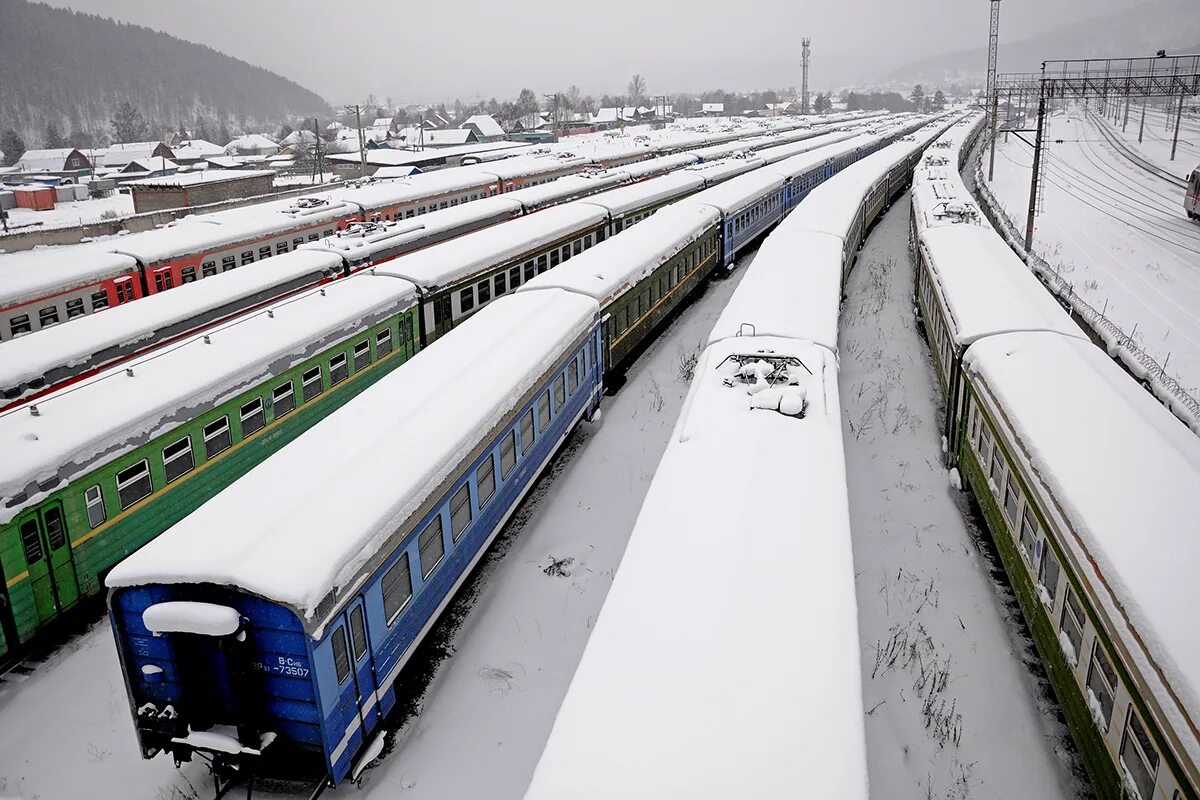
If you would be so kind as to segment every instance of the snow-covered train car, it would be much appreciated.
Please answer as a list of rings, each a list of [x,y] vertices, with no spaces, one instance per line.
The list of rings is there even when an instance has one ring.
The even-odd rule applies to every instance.
[[[90,315],[71,326],[56,326],[35,337],[20,337],[0,344],[0,409],[17,400],[39,396],[67,382],[92,373],[110,363],[121,360],[286,295],[343,274],[343,258],[338,254],[317,250],[303,250],[283,258],[277,258],[255,270],[238,270],[217,276],[213,280],[188,284],[175,291],[157,294],[138,303],[121,305],[103,314]]]
[[[1200,440],[1091,341],[1051,331],[994,334],[971,343],[963,360],[967,397],[958,410],[960,467],[964,484],[976,497],[1097,795],[1162,800],[1196,796],[1200,788],[1200,657],[1194,610],[1200,603],[1195,571],[1200,563]]]
[[[978,206],[961,177],[961,169],[984,127],[985,115],[981,112],[972,112],[964,115],[930,145],[915,166],[912,177],[912,223],[911,238],[914,248],[918,236],[927,229],[961,223],[978,225],[985,223]]]
[[[0,412],[0,545],[0,653],[24,643],[100,589],[101,576],[119,560],[154,537],[374,381],[415,354],[419,345],[417,287],[396,278],[361,274],[303,292],[171,345],[109,368],[43,398]]]
[[[215,760],[223,779],[224,767],[296,777],[308,772],[338,785],[381,752],[380,720],[396,705],[395,681],[411,655],[573,428],[595,413],[601,398],[599,311],[593,300],[558,290],[507,296],[440,340],[437,358],[417,358],[388,376],[114,569],[108,576],[110,611],[141,750],[147,759],[164,750],[183,761],[198,752]]]
[[[764,798],[814,797],[867,800],[868,787],[857,612],[835,356],[827,348],[804,340],[743,335],[714,342],[702,353],[686,400],[526,794],[526,800],[577,798],[745,797]],[[787,565],[787,577],[773,574],[768,565]]]

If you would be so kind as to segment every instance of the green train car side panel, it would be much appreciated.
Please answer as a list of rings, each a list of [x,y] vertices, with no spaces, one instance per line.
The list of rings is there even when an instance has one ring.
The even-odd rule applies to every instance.
[[[416,354],[419,348],[417,307],[358,332],[327,350],[202,414],[176,430],[162,436],[84,476],[44,500],[36,508],[41,509],[56,501],[62,503],[78,586],[63,593],[89,597],[102,591],[102,575],[112,566],[195,509],[274,452]],[[271,388],[291,379],[298,405],[278,423],[268,411],[266,427],[245,439],[234,442],[231,448],[209,462],[203,459],[203,425],[226,414],[240,432],[239,407],[252,397],[270,397]],[[21,542],[17,523],[26,517],[26,511],[0,532],[0,562],[8,583],[7,593],[19,641],[5,643],[6,650],[26,641],[51,620],[39,616]],[[341,351],[351,359],[353,343],[369,336],[374,354],[376,334],[388,329],[398,332],[397,323],[408,331],[407,339],[392,339],[392,353],[382,362],[376,354],[371,364],[336,387],[329,386],[328,359]],[[115,490],[115,473],[144,458],[148,459],[155,493],[138,503],[122,517]],[[163,446],[186,435],[191,435],[194,468],[167,487],[160,451]],[[84,495],[85,488],[97,483],[105,486],[106,526],[91,530]],[[322,363],[322,394],[307,403],[300,402],[302,373],[316,363]]]
[[[989,489],[987,478],[964,437],[960,453],[960,465],[963,476],[970,485],[982,511],[1010,582],[1035,643],[1097,796],[1101,800],[1122,800],[1122,783],[1069,664],[1062,652],[1057,637],[1025,568],[1022,556],[1010,535],[1002,517],[1002,512]]]

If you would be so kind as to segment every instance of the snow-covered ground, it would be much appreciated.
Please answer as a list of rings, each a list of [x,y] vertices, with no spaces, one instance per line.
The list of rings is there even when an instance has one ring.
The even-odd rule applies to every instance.
[[[1185,113],[1180,121],[1179,136],[1174,162],[1170,159],[1176,114],[1164,114],[1161,109],[1147,106],[1144,128],[1141,123],[1141,108],[1135,101],[1130,108],[1127,122],[1122,114],[1115,122],[1111,116],[1107,117],[1108,130],[1116,135],[1139,155],[1175,176],[1185,178],[1200,161],[1200,119],[1194,114]],[[1138,142],[1139,127],[1142,129],[1142,143]]]
[[[1118,325],[1196,397],[1200,389],[1200,226],[1188,220],[1182,207],[1183,190],[1145,172],[1112,148],[1080,107],[1050,117],[1049,152],[1043,210],[1036,220],[1034,249],[1072,283],[1076,292]],[[1032,159],[1031,148],[1014,135],[998,141],[992,190],[1020,230],[1024,230]],[[1162,115],[1157,116],[1157,133],[1162,134]],[[1137,134],[1132,122],[1126,136]],[[1147,130],[1155,127],[1148,115]]]
[[[681,357],[696,353],[745,271],[740,268],[725,280],[712,283],[636,363],[619,393],[607,399],[600,420],[577,431],[551,469],[553,480],[540,483],[448,613],[428,651],[454,654],[439,664],[436,655],[415,659],[413,682],[421,685],[427,672],[434,673],[419,708],[380,765],[366,772],[363,793],[351,785],[332,796],[439,798],[519,798],[525,790],[620,558],[689,385],[681,376]],[[0,797],[197,798],[211,795],[211,781],[197,762],[176,771],[166,758],[145,762],[138,757],[114,644],[107,622],[102,622],[27,675],[11,677],[0,683]]]
[[[41,227],[52,228],[67,227],[101,221],[107,212],[110,216],[125,217],[135,213],[132,195],[115,192],[107,198],[97,198],[80,201],[59,203],[52,209],[44,211],[35,211],[23,208],[15,208],[8,211],[10,229],[15,230],[41,223]]]
[[[913,263],[907,252],[908,195],[897,201],[868,239],[848,283],[840,323],[840,377],[860,625],[871,795],[881,798],[964,800],[968,798],[1068,798],[1086,796],[1087,790],[1073,775],[1073,750],[1048,685],[1034,664],[1037,657],[984,534],[971,522],[965,496],[953,489],[940,452],[940,408],[932,362],[913,321]]]

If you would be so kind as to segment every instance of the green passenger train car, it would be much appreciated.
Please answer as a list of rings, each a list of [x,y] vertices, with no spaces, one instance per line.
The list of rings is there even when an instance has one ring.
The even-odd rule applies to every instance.
[[[396,278],[364,274],[311,291],[107,371],[90,380],[0,415],[0,437],[9,453],[0,468],[0,649],[3,659],[82,600],[101,591],[104,572],[414,354],[420,347],[417,293],[413,284]]]

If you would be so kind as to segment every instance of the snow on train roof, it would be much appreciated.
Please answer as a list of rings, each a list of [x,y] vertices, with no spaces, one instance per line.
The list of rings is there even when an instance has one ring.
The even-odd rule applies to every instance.
[[[766,169],[757,169],[731,178],[715,186],[707,188],[690,198],[690,202],[707,204],[719,210],[724,214],[735,213],[768,192],[781,190],[784,178]]]
[[[763,159],[765,163],[772,164],[794,156],[850,139],[857,135],[852,131],[844,130],[835,130],[798,141],[775,145],[757,151],[757,155]]]
[[[255,264],[252,269],[237,269],[180,286],[171,291],[156,293],[136,302],[118,306],[74,320],[70,325],[58,325],[0,343],[0,389],[17,386],[47,374],[52,369],[86,362],[93,355],[112,347],[132,345],[163,329],[245,298],[253,297],[267,289],[296,280],[306,275],[318,274],[341,267],[341,257],[327,252],[302,250]]]
[[[499,180],[512,180],[572,168],[581,169],[591,163],[588,158],[570,153],[557,153],[538,155],[521,155],[489,162],[476,166],[481,171],[496,175]]]
[[[511,198],[515,192],[470,202],[391,222],[353,224],[331,236],[302,245],[300,250],[332,250],[351,260],[359,260],[399,245],[431,238],[442,232],[454,230],[478,222],[494,219],[516,218],[522,213],[522,205]]]
[[[629,175],[621,168],[574,175],[567,175],[545,183],[527,187],[506,193],[501,196],[514,200],[531,209],[536,209],[568,199],[602,191],[607,188],[629,182]]]
[[[583,293],[597,300],[603,308],[719,222],[719,213],[710,207],[699,205],[688,207],[668,206],[617,236],[611,237],[545,273],[540,274],[523,285],[518,291],[559,288]]]
[[[842,239],[825,233],[780,228],[767,237],[709,335],[708,344],[727,338],[742,336],[769,336],[812,341],[836,353],[838,342],[838,320],[842,291]]]
[[[765,162],[756,155],[741,155],[710,162],[705,162],[685,168],[684,172],[701,176],[709,186],[719,183],[733,177],[750,171],[762,166]]]
[[[621,171],[629,175],[631,179],[636,181],[662,174],[698,163],[700,159],[692,153],[686,152],[657,157],[620,166]]]
[[[541,245],[552,243],[580,229],[601,224],[607,216],[603,209],[582,200],[545,209],[533,214],[514,219],[504,224],[490,227],[402,256],[375,267],[375,273],[408,279],[425,291],[433,291],[461,280]]]
[[[41,248],[10,254],[0,254],[0,309],[62,292],[135,270],[137,265],[133,258],[112,252],[112,243],[105,241],[58,247]]]
[[[1200,644],[1193,610],[1200,606],[1200,586],[1195,575],[1200,559],[1200,537],[1195,536],[1200,515],[1200,441],[1169,412],[1089,341],[1044,333],[1020,333],[983,339],[970,347],[965,358],[966,367],[996,399],[1017,436],[1026,465],[1049,490],[1075,536],[1065,537],[1075,566],[1103,604],[1105,614],[1114,625],[1189,752],[1193,763],[1200,762],[1200,744],[1193,732],[1200,721]],[[1174,702],[1155,675],[1160,670],[1179,703]]]
[[[106,582],[111,587],[164,583],[209,582],[233,586],[290,606],[309,619],[328,592],[354,585],[360,569],[376,567],[373,557],[398,532],[405,536],[418,510],[460,462],[597,320],[596,302],[576,294],[548,291],[509,295],[482,308],[469,323],[442,336],[434,350],[419,354],[386,376],[113,569]]]
[[[616,219],[639,208],[673,199],[700,189],[703,184],[703,178],[687,170],[682,170],[604,192],[581,201],[603,208]]]
[[[965,346],[985,336],[1016,331],[1052,331],[1079,338],[1085,338],[1085,334],[998,234],[989,227],[958,225],[925,231],[920,236],[920,246],[930,263],[940,295],[944,300],[950,317],[951,337],[957,344]]]
[[[707,348],[701,357],[683,411],[649,489],[636,524],[525,796],[526,800],[605,798],[829,798],[867,800],[868,788],[857,608],[835,356],[817,345],[766,337],[725,340]],[[752,354],[760,348],[799,358],[812,372],[793,370],[807,396],[803,419],[751,407],[752,398],[738,381],[730,354]]]
[[[491,173],[471,167],[459,167],[418,174],[401,179],[373,181],[340,189],[331,194],[335,199],[355,203],[373,209],[439,195],[494,185],[496,178]]]
[[[0,413],[0,450],[7,456],[0,460],[0,523],[9,522],[19,510],[95,466],[97,461],[127,452],[195,417],[199,408],[211,408],[265,377],[279,373],[326,347],[340,335],[415,304],[416,288],[409,282],[366,274],[354,276],[276,303],[264,309],[104,371],[86,381],[66,387],[40,400]]]

